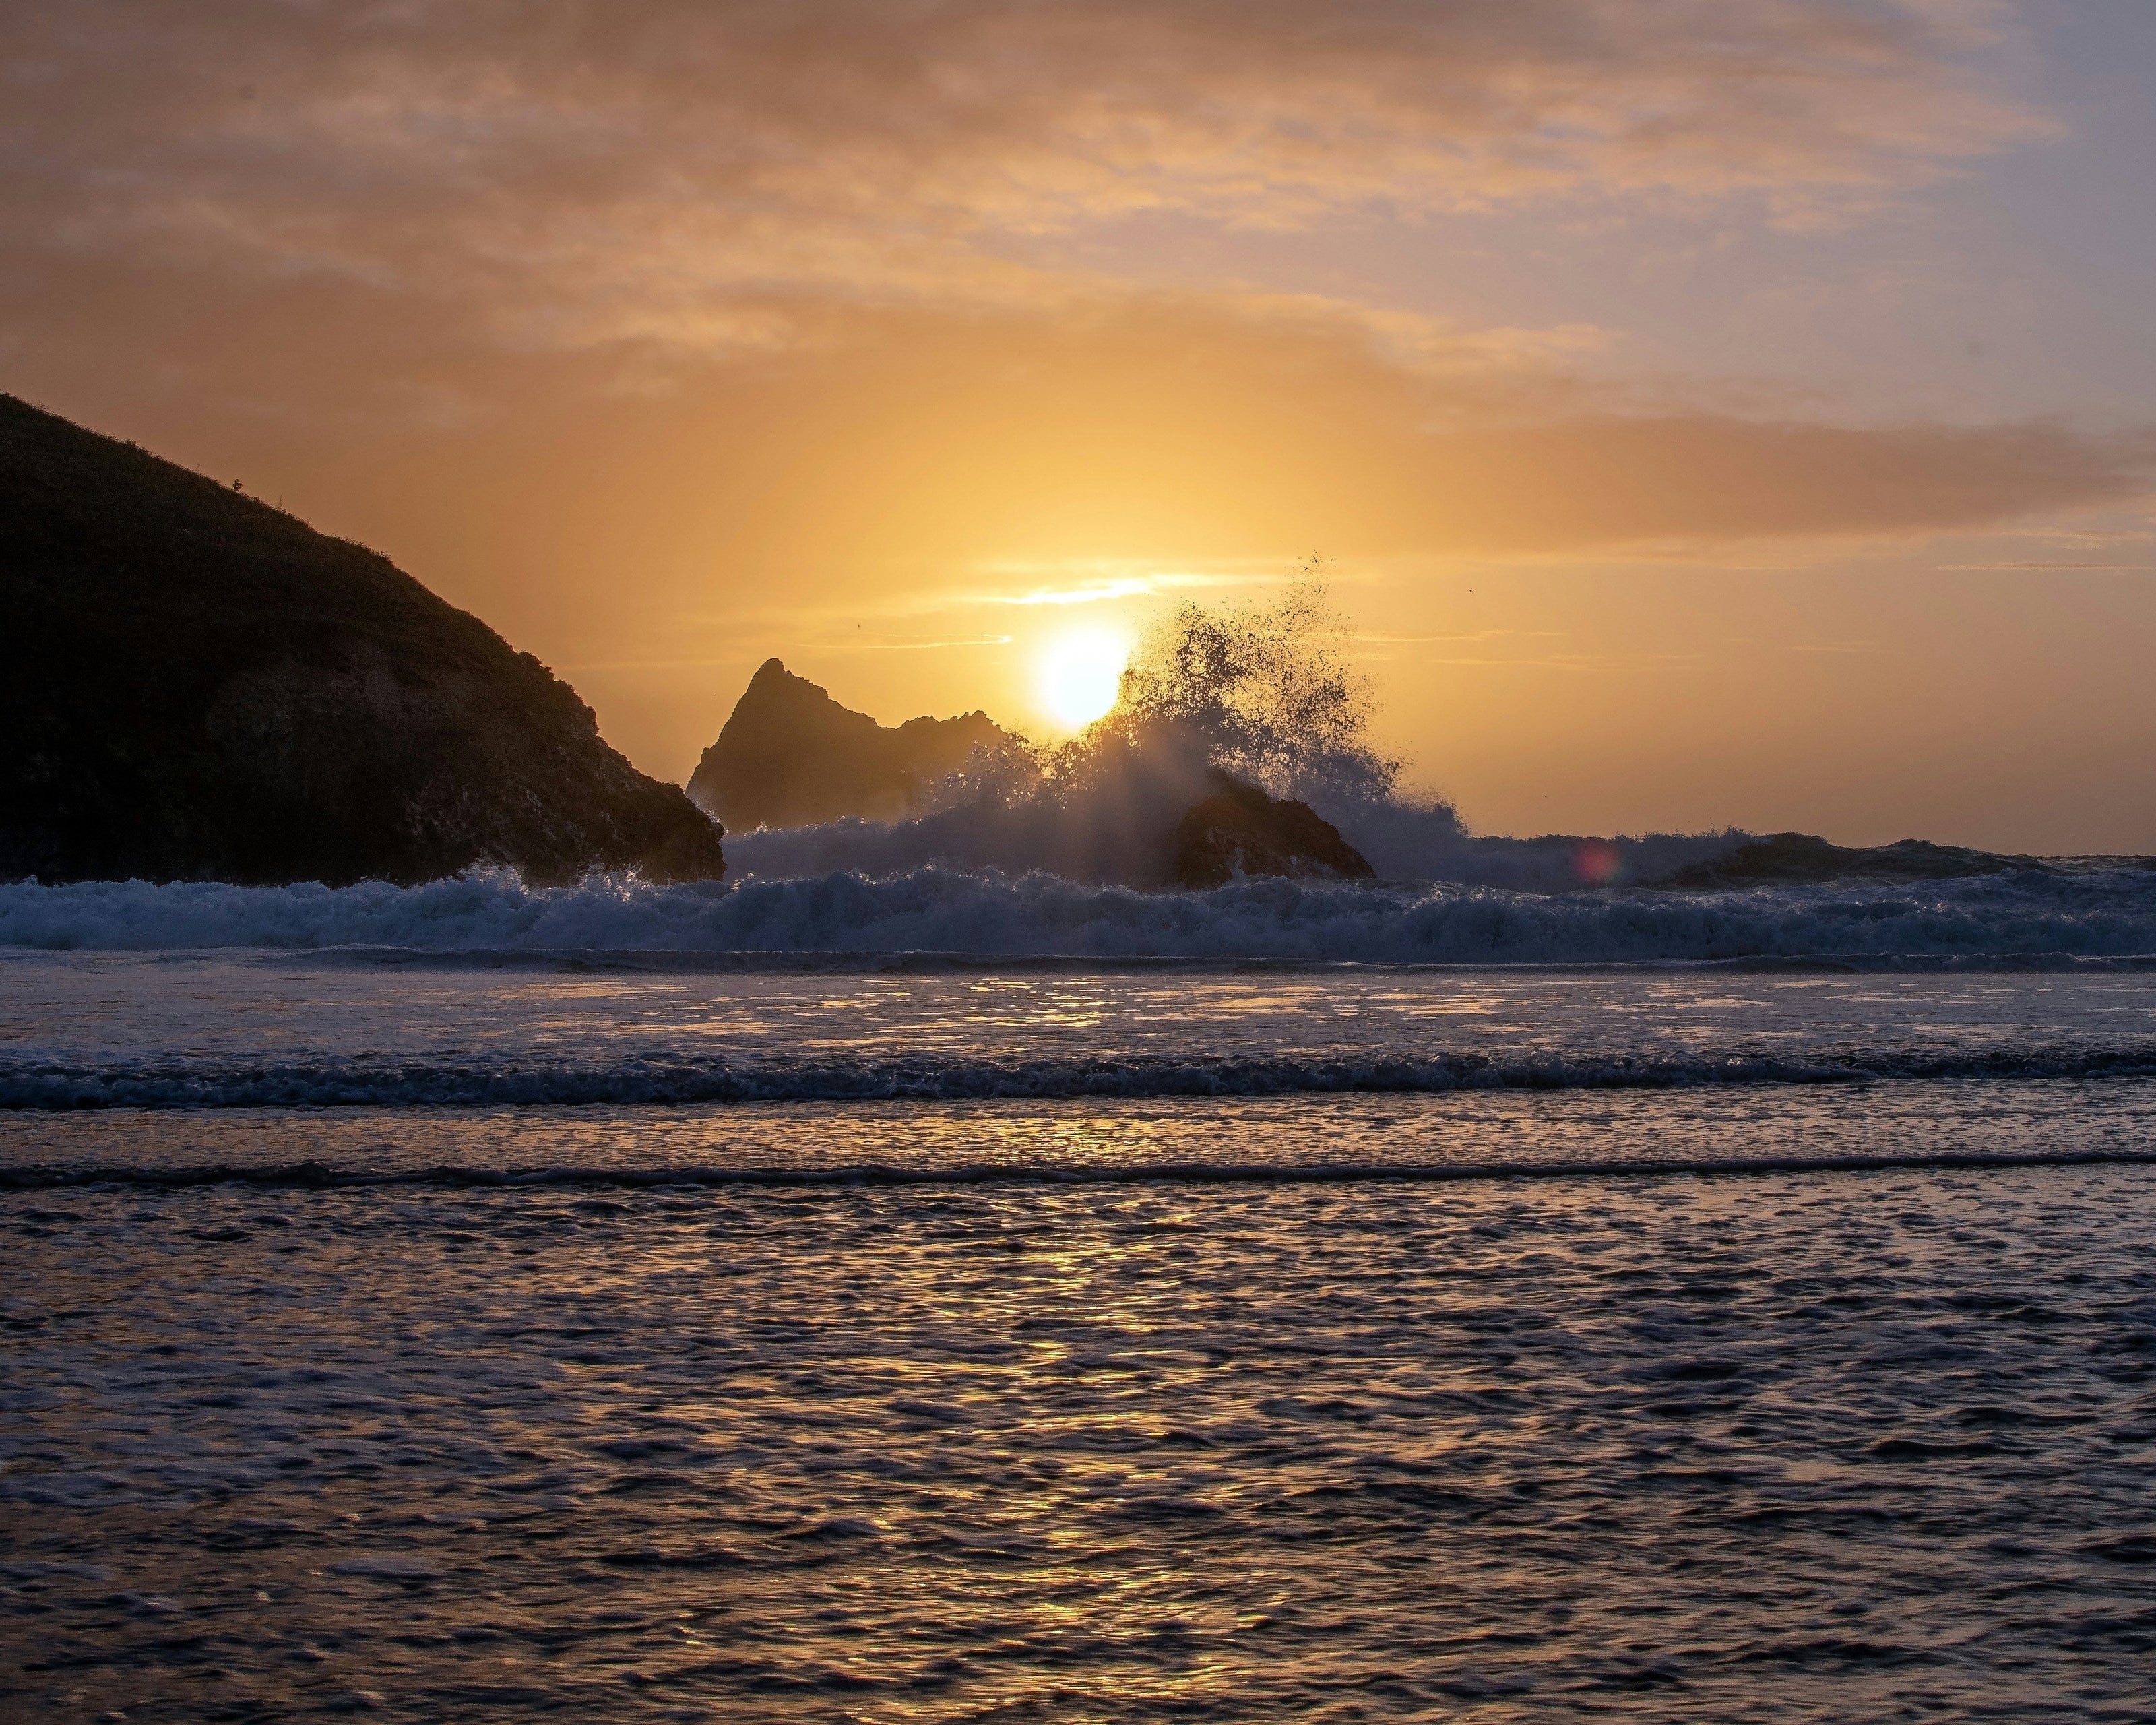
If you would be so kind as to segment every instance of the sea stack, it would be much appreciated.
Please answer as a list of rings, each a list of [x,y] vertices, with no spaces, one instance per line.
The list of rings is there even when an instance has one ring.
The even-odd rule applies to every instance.
[[[1215,768],[1208,772],[1214,789],[1188,811],[1169,838],[1171,875],[1180,886],[1201,889],[1218,887],[1241,875],[1320,879],[1371,879],[1375,870],[1332,824],[1301,800],[1273,798],[1262,789]]]
[[[600,738],[593,711],[546,667],[368,549],[316,533],[293,517],[141,450],[0,395],[0,878],[213,880],[241,883],[424,881],[483,864],[513,866],[535,883],[570,882],[592,870],[634,870],[664,880],[716,878],[723,870],[719,828],[678,788],[645,777]]]
[[[943,720],[921,716],[891,728],[836,701],[824,688],[789,671],[775,656],[762,664],[687,784],[689,795],[735,830],[812,825],[852,816],[871,819],[900,819],[919,812],[924,793],[939,780],[964,767],[977,748],[994,752],[1017,741],[979,711]]]

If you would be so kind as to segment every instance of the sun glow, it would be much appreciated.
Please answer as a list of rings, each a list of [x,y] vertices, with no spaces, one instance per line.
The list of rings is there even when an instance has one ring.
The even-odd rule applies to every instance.
[[[1075,732],[1110,711],[1116,701],[1129,651],[1128,644],[1121,637],[1103,630],[1084,630],[1060,634],[1050,644],[1040,660],[1038,690],[1042,706],[1060,723]]]

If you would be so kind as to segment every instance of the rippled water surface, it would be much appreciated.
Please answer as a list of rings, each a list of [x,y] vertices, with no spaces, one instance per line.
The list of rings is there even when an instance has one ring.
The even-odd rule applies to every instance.
[[[38,955],[0,960],[0,1712],[12,1718],[262,1719],[352,1712],[411,1719],[2156,1720],[2156,978],[1431,973],[710,976],[261,959]],[[654,1064],[703,1076],[671,1104],[648,1087]],[[764,1101],[711,1094],[715,1073],[757,1075]]]
[[[2069,1171],[1389,1189],[1070,1189],[436,1194],[83,1191],[9,1206],[8,1599],[16,1698],[63,1717],[213,1717],[368,1704],[403,1717],[1081,1718],[1436,1717],[2145,1718],[2156,1644],[2155,1288],[2138,1173]]]

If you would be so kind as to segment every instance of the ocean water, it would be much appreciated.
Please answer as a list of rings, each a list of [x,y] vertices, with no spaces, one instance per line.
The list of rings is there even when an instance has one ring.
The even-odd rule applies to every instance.
[[[13,1717],[832,1720],[2156,1720],[2156,879],[2133,872],[1697,896],[1251,885],[1166,897],[932,870],[692,890],[606,881],[550,894],[493,877],[419,889],[0,888],[0,1711]]]

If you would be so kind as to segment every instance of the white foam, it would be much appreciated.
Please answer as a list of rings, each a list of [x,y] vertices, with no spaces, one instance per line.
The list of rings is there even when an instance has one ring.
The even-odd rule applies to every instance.
[[[1501,964],[1932,957],[1985,963],[2049,955],[2112,958],[2156,953],[2156,874],[2127,870],[2061,876],[2026,873],[1907,886],[1847,884],[1724,894],[1590,891],[1545,897],[1485,888],[1255,880],[1199,892],[1150,893],[1036,875],[1016,878],[929,866],[879,880],[844,871],[806,878],[665,886],[614,878],[562,889],[531,888],[508,873],[485,873],[413,887],[117,883],[0,885],[0,947],[123,951],[242,947],[304,949],[366,944],[434,952],[901,952]]]

